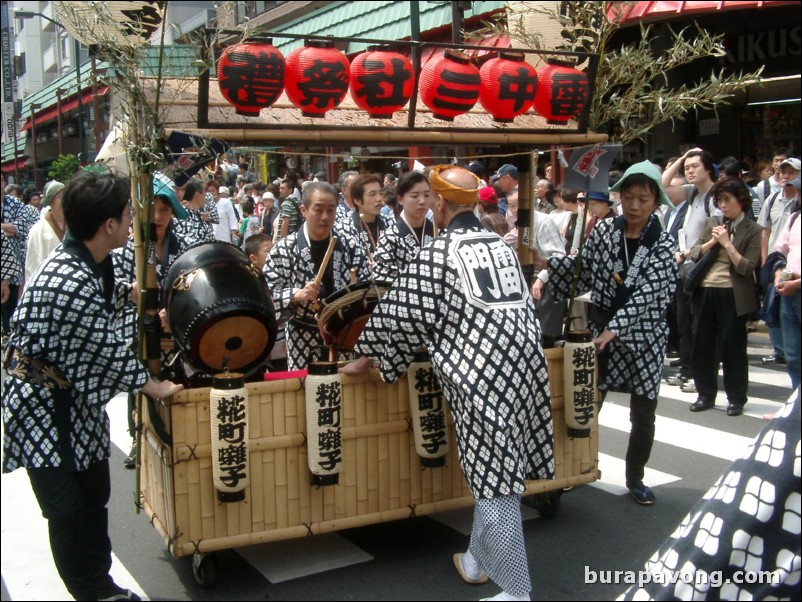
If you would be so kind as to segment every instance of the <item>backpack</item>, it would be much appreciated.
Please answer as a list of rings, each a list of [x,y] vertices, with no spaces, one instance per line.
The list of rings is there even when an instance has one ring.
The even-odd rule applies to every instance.
[[[705,213],[706,217],[711,217],[710,207],[711,201],[709,197],[704,204]],[[698,193],[698,189],[694,187],[694,190],[688,202],[689,209],[692,205]]]

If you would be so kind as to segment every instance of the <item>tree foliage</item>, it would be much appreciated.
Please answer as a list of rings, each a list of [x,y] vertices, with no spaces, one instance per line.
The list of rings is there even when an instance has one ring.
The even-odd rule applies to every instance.
[[[48,173],[48,178],[64,183],[66,183],[79,169],[80,165],[76,155],[62,155],[64,154],[58,156],[58,158],[54,160]]]
[[[693,82],[676,83],[669,78],[676,70],[699,60],[724,58],[723,36],[711,34],[696,23],[677,32],[667,26],[668,39],[661,41],[664,48],[656,48],[652,26],[640,25],[640,38],[632,44],[616,44],[613,38],[620,28],[618,15],[610,20],[605,9],[611,4],[616,5],[619,16],[627,13],[633,2],[572,1],[556,3],[556,8],[537,3],[521,2],[508,9],[506,19],[498,20],[485,29],[511,36],[519,45],[543,51],[541,36],[528,30],[526,24],[533,13],[560,24],[563,42],[552,50],[589,52],[600,56],[590,114],[590,129],[609,132],[611,140],[624,144],[643,137],[657,125],[684,119],[688,111],[711,110],[730,103],[735,92],[758,81],[762,68],[753,73],[725,74],[723,69],[712,70],[709,77]]]

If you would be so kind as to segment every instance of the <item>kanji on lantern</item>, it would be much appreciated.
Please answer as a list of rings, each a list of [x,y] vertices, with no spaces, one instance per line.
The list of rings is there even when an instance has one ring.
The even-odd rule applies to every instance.
[[[283,55],[272,44],[268,43],[245,43],[230,47],[225,51],[218,64],[218,84],[225,99],[235,107],[237,114],[249,116],[258,116],[261,109],[273,105],[284,90],[285,62]]]
[[[479,98],[481,82],[478,68],[473,64],[468,56],[459,52],[447,50],[441,58],[429,61],[421,71],[419,86],[422,101],[432,110],[434,117],[452,122],[455,117],[471,110]]]
[[[536,111],[547,119],[550,124],[564,125],[572,118],[583,111],[589,98],[589,80],[585,73],[572,67],[570,63],[549,58],[548,65],[537,69],[538,81],[538,88],[535,94],[534,106]]]
[[[356,105],[365,110],[374,118],[389,118],[395,112],[403,108],[412,96],[414,81],[413,69],[409,60],[398,52],[382,49],[378,47],[369,47],[367,51],[356,58],[351,65],[351,95]]]
[[[525,62],[523,53],[501,52],[499,57],[491,59],[484,63],[480,70],[481,85],[479,100],[482,106],[499,122],[512,122],[515,117],[524,113],[532,107],[538,83],[536,70],[532,66]]]
[[[349,87],[350,67],[348,60],[343,54],[334,48],[331,42],[308,42],[304,47],[296,48],[287,57],[286,91],[289,99],[296,106],[302,109],[302,115],[310,117],[323,117],[327,111],[337,107],[342,101]]]

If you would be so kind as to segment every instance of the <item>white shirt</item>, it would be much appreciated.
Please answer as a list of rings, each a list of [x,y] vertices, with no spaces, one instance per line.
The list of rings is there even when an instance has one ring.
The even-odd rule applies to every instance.
[[[46,217],[50,211],[50,207],[46,207],[41,213],[40,219],[32,226],[27,239],[27,249],[25,265],[25,282],[30,282],[33,275],[48,256],[61,242]]]
[[[233,205],[230,198],[221,198],[217,202],[217,206],[219,217],[219,223],[213,225],[215,239],[230,243],[232,242],[232,230],[238,230],[238,221],[234,212]]]

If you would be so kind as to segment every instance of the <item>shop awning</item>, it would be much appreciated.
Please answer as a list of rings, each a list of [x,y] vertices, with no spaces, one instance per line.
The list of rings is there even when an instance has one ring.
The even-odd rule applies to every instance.
[[[693,16],[718,12],[749,9],[770,8],[786,5],[797,5],[798,1],[773,0],[755,1],[743,0],[717,1],[693,0],[695,1],[653,1],[631,2],[610,2],[607,11],[607,17],[612,21],[616,21],[623,25],[632,24],[638,22],[652,22],[679,16]]]
[[[3,161],[0,165],[0,170],[3,173],[10,173],[22,170],[25,166],[28,156],[21,156],[16,161],[12,159],[13,160]]]
[[[38,126],[57,119],[59,112],[59,108],[58,104],[54,104],[35,114],[33,123]],[[103,86],[97,89],[94,93],[90,90],[84,91],[81,96],[81,103],[85,106],[92,102],[94,96],[104,96],[108,91],[108,87]],[[60,108],[62,115],[74,110],[79,106],[77,97],[70,100],[62,102]],[[30,117],[21,128],[21,132],[28,130],[33,126]]]

